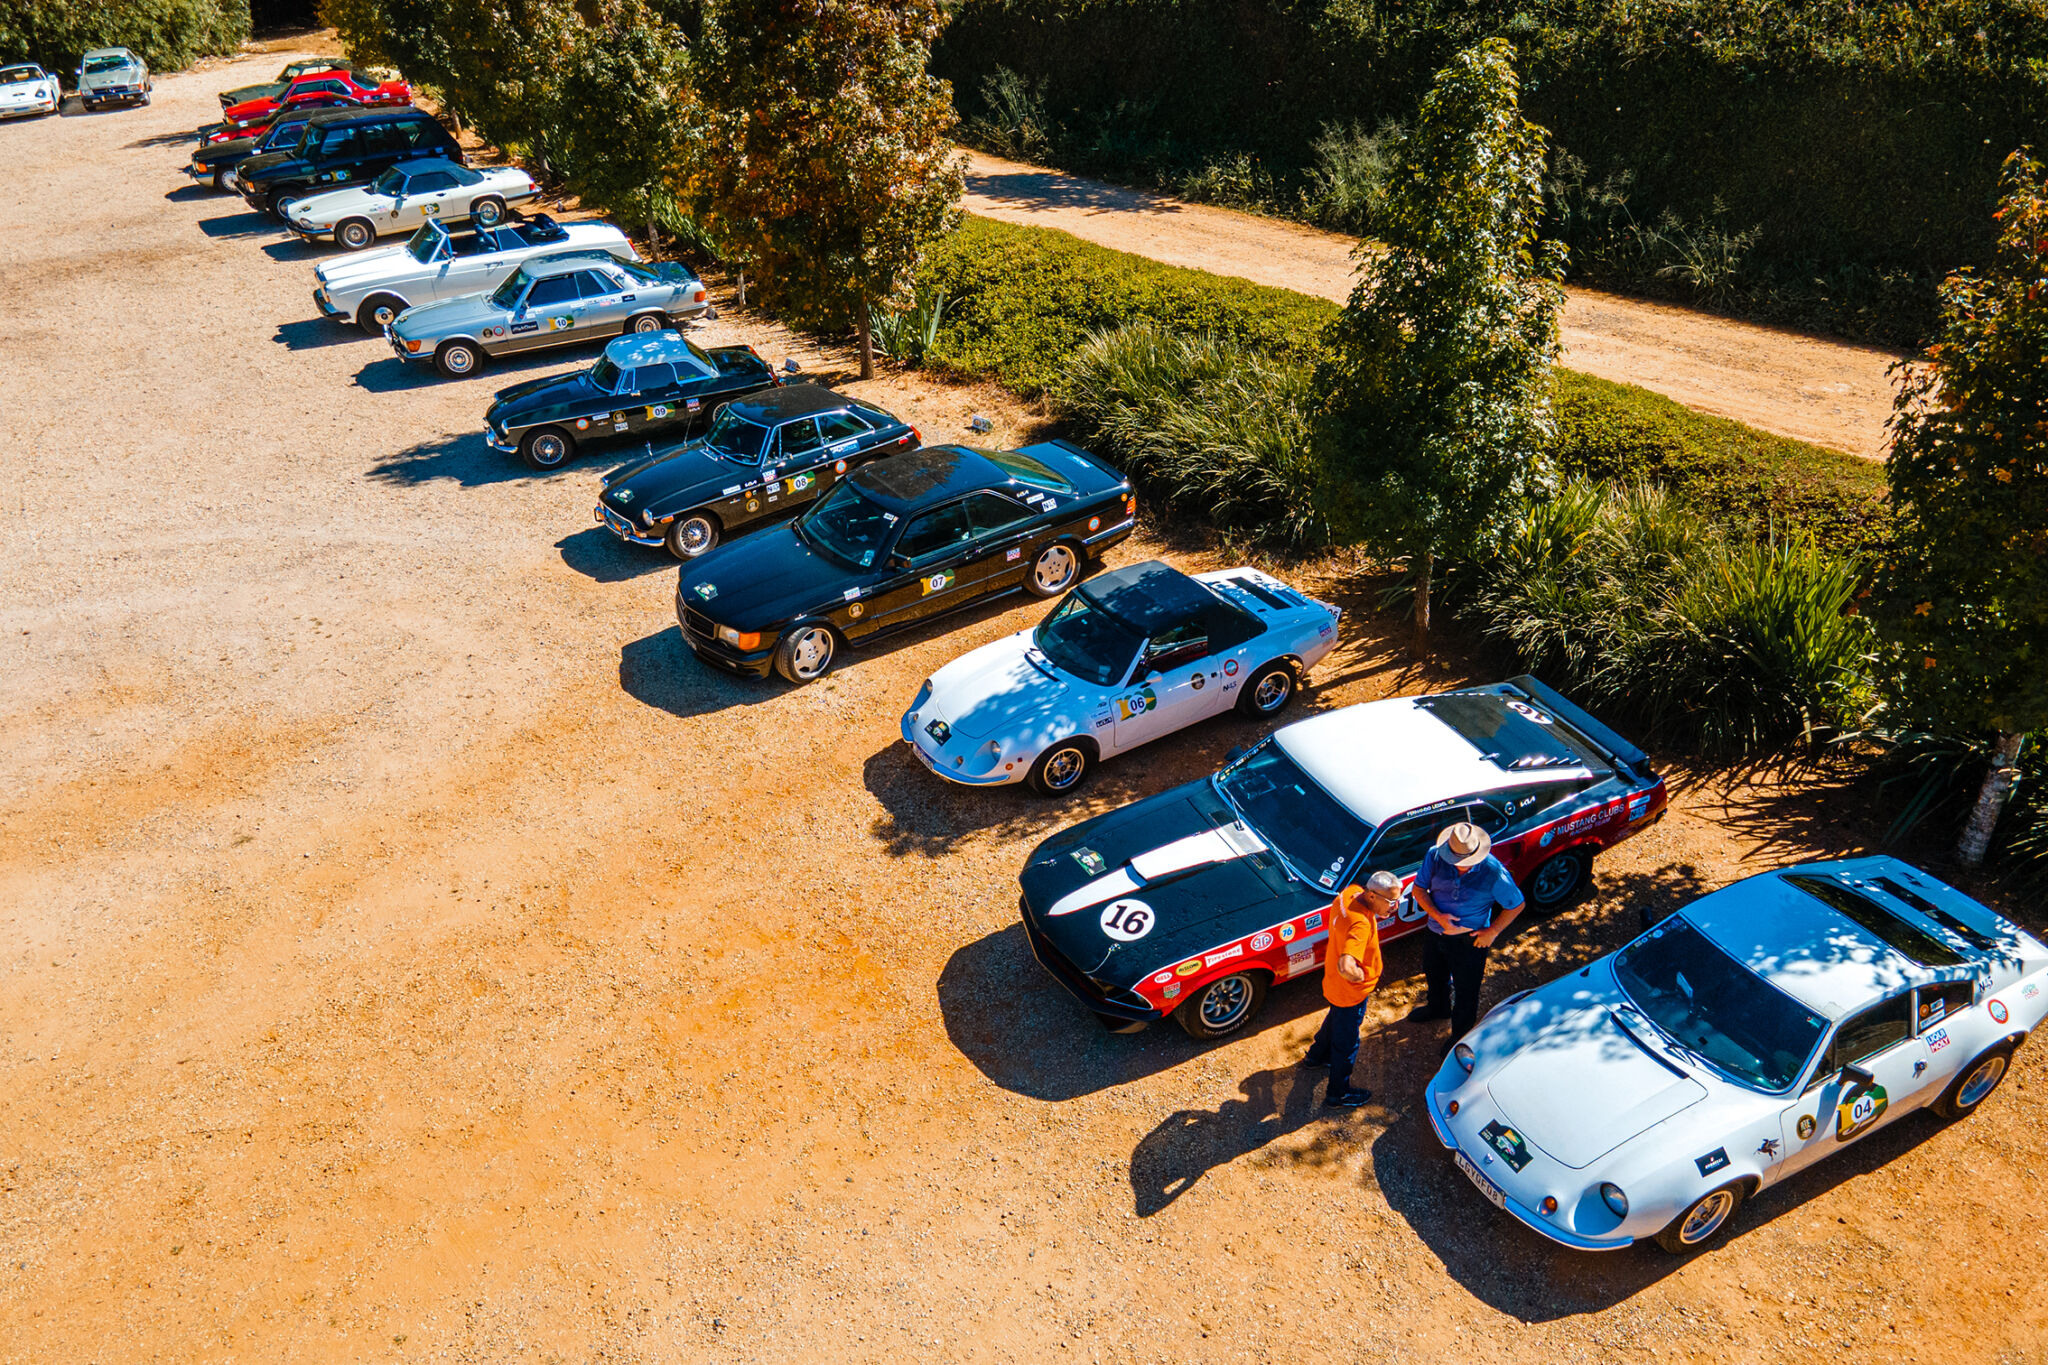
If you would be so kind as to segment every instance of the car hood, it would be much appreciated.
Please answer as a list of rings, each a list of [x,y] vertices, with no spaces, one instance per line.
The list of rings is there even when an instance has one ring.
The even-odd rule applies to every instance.
[[[192,160],[202,164],[215,164],[245,159],[255,154],[258,144],[258,137],[246,136],[204,145],[194,153]]]
[[[393,246],[352,253],[325,261],[316,266],[316,279],[330,287],[347,287],[360,284],[385,283],[408,277],[424,270],[411,256],[407,246]]]
[[[1043,718],[1048,708],[1070,689],[1033,643],[1028,630],[984,645],[943,666],[931,676],[933,692],[926,706],[945,719],[954,733],[976,740]]]
[[[1191,957],[1263,923],[1274,923],[1329,900],[1326,892],[1305,897],[1253,831],[1235,823],[1235,815],[1205,778],[1069,827],[1035,848],[1020,878],[1026,914],[1032,925],[1081,970],[1106,985],[1129,987],[1160,967]],[[1141,900],[1154,914],[1155,930],[1129,944],[1110,939],[1101,927],[1101,907],[1123,897]],[[1270,904],[1281,900],[1302,902],[1294,907]]]
[[[288,86],[289,82],[273,82],[242,87],[223,92],[222,101],[223,109],[258,100],[271,100],[284,93]]]
[[[796,617],[826,605],[837,606],[847,592],[865,592],[878,575],[852,571],[812,550],[788,523],[757,534],[723,544],[682,569],[681,593],[685,604],[724,624],[744,632],[775,630]]]
[[[79,82],[79,90],[139,84],[143,78],[142,69],[136,66],[130,65],[107,71],[87,74]]]
[[[487,325],[496,325],[510,316],[490,302],[488,294],[479,292],[424,304],[408,309],[393,328],[403,337],[415,339],[473,331]]]
[[[274,111],[277,105],[276,99],[272,97],[257,97],[228,106],[222,110],[224,120],[231,122],[240,122],[263,117]]]
[[[367,188],[353,187],[310,196],[294,204],[292,215],[295,220],[330,222],[350,213],[383,213],[389,210],[390,202],[386,197],[370,192]]]
[[[243,161],[238,168],[238,175],[246,182],[252,183],[272,175],[281,174],[302,168],[304,164],[291,151],[275,150],[255,154]]]
[[[630,491],[630,505],[635,512],[652,506],[658,513],[736,494],[759,473],[709,454],[699,442],[691,442],[623,467],[605,478],[606,501],[614,501],[620,491]],[[529,408],[541,405],[540,394],[517,400],[516,407],[526,421]],[[613,400],[586,387],[586,404],[603,404]],[[845,567],[834,564],[820,570],[836,577],[846,576]],[[550,403],[567,401],[567,397],[544,400]],[[815,554],[798,542],[806,556]],[[572,380],[581,376],[563,376]]]
[[[1536,1000],[1521,1001],[1508,1020],[1489,1022],[1484,1032],[1495,1035],[1488,1050],[1500,1045],[1499,1029],[1514,1030],[1516,1049],[1485,1076],[1486,1089],[1500,1114],[1533,1145],[1568,1168],[1582,1169],[1649,1129],[1707,1098],[1707,1088],[1657,1051],[1653,1027],[1614,991],[1580,989],[1566,1002],[1544,1006]]]

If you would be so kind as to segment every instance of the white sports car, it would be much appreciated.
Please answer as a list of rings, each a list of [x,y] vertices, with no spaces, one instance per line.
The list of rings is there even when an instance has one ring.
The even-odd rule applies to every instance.
[[[33,63],[0,67],[0,118],[29,117],[46,115],[56,112],[61,96],[57,79]]]
[[[1155,560],[1098,575],[1074,589],[1039,626],[981,647],[944,666],[925,682],[901,722],[901,735],[927,767],[948,780],[973,786],[1027,782],[1047,796],[1071,791],[1095,763],[1229,709],[1260,719],[1279,713],[1295,695],[1309,669],[1333,648],[1340,611],[1250,567],[1208,572],[1191,577]]]
[[[545,214],[507,220],[495,228],[449,231],[436,222],[423,223],[406,245],[378,249],[330,260],[316,266],[315,302],[323,314],[337,321],[356,324],[376,337],[408,307],[492,289],[528,260],[544,255],[584,252],[633,262],[640,259],[622,230],[595,220],[559,224]]]
[[[1496,1007],[1453,1050],[1427,1088],[1426,1107],[1437,1135],[1485,1198],[1548,1238],[1579,1250],[1617,1249],[1648,1236],[1673,1253],[1691,1251],[1723,1232],[1742,1200],[1922,1106],[1950,1120],[1971,1114],[2004,1078],[2014,1051],[2048,1012],[2048,947],[1978,902],[1894,858],[1802,865],[1749,878],[1696,901],[1614,954]]]
[[[426,221],[451,222],[473,219],[479,227],[493,227],[505,219],[509,205],[537,197],[540,187],[517,167],[470,168],[442,158],[424,158],[392,166],[366,185],[330,191],[295,201],[288,210],[287,227],[307,241],[327,237],[352,250],[369,247],[378,236],[413,231]]]

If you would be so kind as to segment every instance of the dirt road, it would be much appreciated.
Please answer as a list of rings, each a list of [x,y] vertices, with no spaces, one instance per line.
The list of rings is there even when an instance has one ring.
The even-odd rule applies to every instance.
[[[1016,921],[1014,876],[1032,842],[1070,820],[1203,773],[1255,731],[1231,721],[1160,742],[1064,804],[939,789],[894,740],[895,716],[933,667],[1035,616],[1021,604],[986,610],[855,660],[817,687],[745,686],[693,667],[671,619],[672,569],[591,527],[598,457],[539,478],[485,450],[477,422],[493,385],[589,361],[569,354],[443,384],[312,315],[310,251],[177,175],[183,132],[282,56],[161,80],[151,109],[0,127],[11,175],[0,218],[4,377],[16,453],[0,497],[0,1361],[1496,1361],[2037,1360],[2048,1329],[2038,1180],[2048,1161],[2039,1047],[1982,1115],[1952,1129],[1912,1116],[1753,1205],[1729,1245],[1685,1263],[1651,1249],[1575,1258],[1498,1218],[1443,1158],[1416,1103],[1440,1043],[1398,1018],[1416,998],[1414,947],[1394,947],[1359,1073],[1380,1099],[1337,1119],[1293,1066],[1319,1016],[1313,985],[1276,991],[1256,1033],[1204,1048],[1170,1029],[1106,1036],[1032,964]],[[1873,819],[1849,793],[1691,786],[1666,821],[1604,862],[1590,903],[1505,945],[1488,990],[1516,990],[1620,942],[1651,907],[1788,858],[1860,848]],[[1331,706],[1469,677],[1409,669],[1372,593],[1335,564],[1293,572],[1350,609],[1307,705]],[[943,440],[983,410],[1014,438],[1021,416],[992,395],[904,379],[858,387]],[[699,335],[840,366],[735,312]]]
[[[1765,430],[1869,458],[1882,458],[1892,388],[1885,371],[1897,357],[1889,351],[1733,321],[1668,305],[1578,288],[1570,289],[1563,319],[1564,363],[1595,375],[1652,389],[1698,410],[1736,419]],[[997,219],[1060,229],[1105,247],[1344,302],[1352,286],[1354,239],[1287,222],[1124,188],[977,153],[969,153],[967,211]]]

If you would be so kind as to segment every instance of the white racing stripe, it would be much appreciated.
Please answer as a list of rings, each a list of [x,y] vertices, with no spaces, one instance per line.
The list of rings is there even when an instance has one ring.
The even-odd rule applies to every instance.
[[[1096,879],[1057,900],[1047,912],[1050,917],[1058,917],[1126,895],[1164,877],[1209,864],[1225,862],[1265,851],[1268,845],[1240,821],[1230,825],[1189,836],[1131,858],[1125,866]]]

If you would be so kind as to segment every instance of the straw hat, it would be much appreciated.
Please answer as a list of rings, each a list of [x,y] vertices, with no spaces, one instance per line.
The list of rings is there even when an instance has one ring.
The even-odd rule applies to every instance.
[[[1491,846],[1491,839],[1484,830],[1470,823],[1460,822],[1446,827],[1440,834],[1436,843],[1439,854],[1461,870],[1473,867],[1488,857]]]

